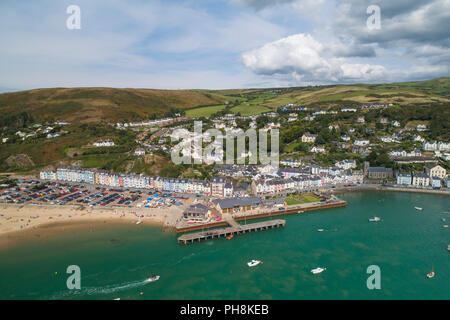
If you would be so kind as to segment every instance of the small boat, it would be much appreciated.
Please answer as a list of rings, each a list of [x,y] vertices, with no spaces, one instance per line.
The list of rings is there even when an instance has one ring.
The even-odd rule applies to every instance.
[[[369,218],[369,222],[378,222],[382,220],[378,217],[373,217],[375,218]]]
[[[230,236],[226,237],[227,240],[231,240],[234,236],[232,233]]]
[[[422,211],[424,209],[420,207],[415,207],[416,210]]]
[[[314,269],[313,270],[312,268],[311,273],[316,274],[322,273],[322,272],[326,270],[326,268],[323,268],[319,267]]]
[[[432,271],[429,273],[427,275],[428,278],[433,278],[435,276],[434,267],[432,267]]]
[[[261,262],[262,264],[262,261],[256,260],[252,260],[246,264],[250,267],[254,267],[260,264]]]
[[[325,231],[323,230],[325,229],[319,229],[316,231],[321,232]]]
[[[147,279],[146,281],[148,282],[152,282],[156,281],[160,279],[160,276],[158,275],[153,275],[153,276]]]
[[[143,222],[140,220],[135,223],[138,225],[142,223]]]
[[[121,300],[121,298],[116,298],[113,300]]]

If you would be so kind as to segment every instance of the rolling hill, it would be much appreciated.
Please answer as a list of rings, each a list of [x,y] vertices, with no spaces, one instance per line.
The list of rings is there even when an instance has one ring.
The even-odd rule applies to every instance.
[[[450,77],[423,81],[385,84],[328,85],[324,86],[281,88],[221,90],[162,90],[140,89],[90,88],[58,88],[40,89],[0,94],[0,110],[4,117],[12,116],[24,112],[31,114],[35,120],[53,119],[67,121],[75,123],[85,123],[105,121],[110,122],[141,120],[153,117],[160,117],[170,114],[170,110],[190,110],[187,116],[208,116],[214,112],[225,108],[224,103],[228,101],[233,102],[228,111],[247,115],[256,114],[273,110],[288,103],[328,106],[343,103],[353,104],[374,103],[388,103],[401,104],[446,102],[450,101]]]
[[[408,107],[418,103],[426,106],[444,108],[450,101],[450,77],[424,81],[384,84],[371,84],[337,85],[281,88],[218,90],[161,90],[139,89],[89,88],[62,88],[40,89],[0,94],[0,116],[1,137],[9,139],[8,143],[0,143],[0,172],[20,172],[38,169],[48,165],[59,166],[70,164],[119,171],[146,172],[150,175],[165,169],[170,161],[158,163],[152,161],[148,164],[136,159],[132,154],[137,146],[135,140],[136,133],[112,129],[109,123],[141,120],[173,114],[177,110],[185,110],[188,117],[204,117],[208,118],[217,113],[239,113],[243,115],[252,115],[274,110],[289,103],[312,106],[320,109],[335,106],[359,105],[365,103],[391,103]],[[16,136],[18,129],[30,133],[35,123],[50,124],[58,120],[72,123],[62,129],[68,133],[48,140],[44,134],[23,141]],[[105,150],[106,153],[93,154],[87,146],[92,142],[105,137],[112,138],[119,147]],[[28,157],[31,161],[19,161]]]
[[[3,115],[7,116],[22,112],[31,113],[36,120],[49,118],[77,123],[108,121],[122,121],[149,118],[153,115],[157,117],[164,116],[172,109],[187,109],[204,105],[220,104],[226,101],[226,97],[216,92],[204,90],[174,90],[128,89],[100,88],[50,88],[0,94],[0,109]]]

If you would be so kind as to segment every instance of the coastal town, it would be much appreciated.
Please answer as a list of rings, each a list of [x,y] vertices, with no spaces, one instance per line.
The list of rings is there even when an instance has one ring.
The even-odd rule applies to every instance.
[[[282,314],[298,313],[301,300],[308,301],[449,300],[450,276],[448,272],[450,196],[450,40],[448,28],[450,0],[404,1],[303,0],[135,1],[2,1],[0,17],[4,42],[0,88],[0,301],[111,300],[148,300],[150,314],[161,314],[166,318],[283,318]],[[299,301],[282,307],[280,301]]]
[[[65,219],[86,218],[94,219],[114,217],[136,224],[154,223],[181,232],[226,225],[238,232],[236,220],[303,212],[310,210],[345,205],[335,194],[344,191],[369,189],[450,194],[450,179],[447,174],[450,156],[450,142],[432,139],[437,136],[447,136],[445,132],[438,132],[431,121],[409,120],[402,116],[398,106],[391,103],[381,103],[323,108],[287,103],[273,111],[244,116],[229,112],[229,107],[206,118],[180,111],[172,112],[173,116],[141,121],[111,123],[95,138],[89,138],[88,143],[78,148],[67,148],[70,160],[43,166],[38,173],[11,175],[1,181],[0,202],[8,206],[22,206],[43,208],[50,213],[54,207],[69,209],[60,217]],[[235,153],[231,162],[226,158],[220,142],[248,130],[257,130],[271,134],[276,130],[280,130],[280,146],[278,162],[269,164],[251,163],[252,147],[246,144],[240,154]],[[2,139],[3,144],[30,144],[73,136],[78,129],[68,121],[59,120],[45,123],[29,122],[28,126]],[[0,222],[11,231],[36,227],[35,215],[22,218],[19,213],[18,219]],[[212,143],[214,149],[211,154],[192,147],[198,141],[201,147],[212,140],[210,128],[220,133]],[[176,151],[192,161],[190,165],[171,165],[170,153]],[[5,161],[12,164],[33,163],[32,159],[24,154],[9,158]],[[117,154],[127,158],[126,168],[109,165]],[[47,214],[38,224],[55,220],[55,214]],[[96,167],[87,167],[88,163],[101,163],[102,159],[109,161]],[[168,166],[157,174],[153,174],[155,166]],[[203,131],[192,131],[200,121]],[[89,131],[96,128],[83,126]],[[423,111],[418,107],[416,114]]]

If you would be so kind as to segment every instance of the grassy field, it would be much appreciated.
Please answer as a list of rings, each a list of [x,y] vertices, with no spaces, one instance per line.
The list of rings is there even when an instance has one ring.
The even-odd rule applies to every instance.
[[[423,81],[413,82],[369,85],[365,84],[283,88],[273,89],[219,90],[162,90],[140,89],[90,88],[50,88],[0,94],[0,110],[3,117],[14,116],[21,112],[28,112],[38,121],[45,119],[63,120],[75,123],[104,122],[126,122],[147,119],[153,116],[166,116],[172,109],[187,110],[188,116],[194,117],[207,116],[224,108],[225,102],[240,103],[231,110],[235,113],[239,112],[243,115],[253,115],[273,110],[290,102],[303,105],[311,104],[332,105],[344,101],[357,104],[378,102],[399,104],[418,103],[449,102],[450,93],[450,77]]]
[[[320,200],[319,198],[311,194],[305,194],[303,195],[293,196],[286,198],[286,201],[287,205],[295,205],[309,203],[315,202],[319,202]]]
[[[272,109],[263,106],[255,105],[247,105],[243,104],[232,108],[231,111],[234,113],[239,113],[243,116],[250,116],[272,111]]]
[[[196,108],[187,110],[186,112],[186,116],[188,117],[197,118],[203,117],[208,118],[213,114],[224,109],[227,105],[219,105],[217,106],[211,106]]]

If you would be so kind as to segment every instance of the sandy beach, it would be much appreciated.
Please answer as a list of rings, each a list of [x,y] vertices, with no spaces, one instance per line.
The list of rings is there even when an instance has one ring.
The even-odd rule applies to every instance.
[[[180,218],[182,213],[182,209],[177,207],[165,208],[140,208],[94,207],[72,206],[41,205],[29,204],[25,205],[9,204],[0,204],[0,247],[15,239],[22,236],[26,237],[31,232],[37,231],[47,233],[57,231],[64,231],[69,229],[82,227],[87,228],[100,224],[116,224],[120,223],[133,224],[137,227],[144,225],[170,226]],[[138,221],[142,221],[139,225],[135,225]]]

